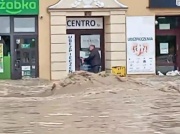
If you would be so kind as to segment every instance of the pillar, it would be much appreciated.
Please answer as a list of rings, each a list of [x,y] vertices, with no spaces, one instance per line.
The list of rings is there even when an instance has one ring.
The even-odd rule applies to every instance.
[[[67,67],[66,63],[67,45],[66,25],[66,12],[52,12],[50,13],[51,19],[51,28],[50,26],[51,32],[51,67],[51,80],[57,80],[66,77],[67,75],[66,67]]]
[[[126,66],[126,33],[125,26],[126,28],[125,21],[125,11],[124,11],[118,10],[120,11],[110,11],[110,15],[109,17],[105,17],[105,56],[105,67],[107,72],[111,72],[111,68],[114,66]]]

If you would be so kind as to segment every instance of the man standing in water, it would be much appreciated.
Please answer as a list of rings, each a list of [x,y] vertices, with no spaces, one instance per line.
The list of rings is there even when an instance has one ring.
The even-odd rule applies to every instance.
[[[100,55],[98,49],[95,48],[95,45],[90,45],[89,48],[90,54],[88,58],[82,59],[83,64],[85,62],[86,62],[90,64],[91,68],[91,72],[96,73],[98,73],[100,69],[101,64],[101,60]]]

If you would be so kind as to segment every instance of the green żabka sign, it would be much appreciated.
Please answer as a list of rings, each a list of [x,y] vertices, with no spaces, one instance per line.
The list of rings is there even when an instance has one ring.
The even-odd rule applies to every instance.
[[[0,0],[0,15],[32,15],[39,14],[39,0]]]

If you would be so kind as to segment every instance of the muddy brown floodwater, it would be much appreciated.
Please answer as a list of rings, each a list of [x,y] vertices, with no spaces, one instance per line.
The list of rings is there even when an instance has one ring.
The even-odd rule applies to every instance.
[[[153,76],[129,77],[120,79],[113,76],[102,77],[98,76],[89,76],[91,80],[84,79],[82,80],[78,77],[79,82],[68,82],[71,84],[64,86],[56,86],[56,88],[52,90],[51,88],[52,84],[48,81],[36,80],[6,81],[1,81],[0,84],[1,87],[0,92],[0,134],[180,134],[180,92],[179,87],[180,81],[180,77],[163,77]]]

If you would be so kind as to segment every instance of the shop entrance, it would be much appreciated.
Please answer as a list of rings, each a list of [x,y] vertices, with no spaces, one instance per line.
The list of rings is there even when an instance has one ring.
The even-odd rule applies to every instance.
[[[1,23],[0,28],[0,79],[21,79],[25,77],[32,77],[30,78],[38,77],[38,28],[37,24],[38,24],[37,16],[0,16]]]
[[[180,53],[179,49],[180,41],[180,27],[178,22],[180,22],[180,21],[179,17],[170,17],[166,16],[168,17],[157,17],[156,19],[158,22],[159,23],[157,27],[156,25],[156,70],[161,72],[164,73],[169,72],[167,71],[179,70],[180,64],[179,59],[180,61]]]
[[[75,38],[74,43],[75,41],[75,70],[77,71],[79,70],[90,71],[90,65],[87,63],[82,64],[80,58],[86,58],[88,57],[90,53],[89,50],[89,46],[91,45],[95,45],[95,46],[99,51],[101,58],[101,67],[100,71],[104,71],[105,69],[105,64],[104,47],[104,29],[91,29],[87,28],[85,31],[85,27],[84,29],[67,29],[67,34],[73,34]],[[91,18],[90,18],[91,20],[93,19]],[[104,24],[99,24],[102,25]],[[95,23],[97,23],[96,21]]]
[[[29,77],[33,78],[37,77],[37,62],[36,60],[38,59],[37,50],[37,36],[14,36],[14,51],[13,55],[14,59],[13,64],[14,62],[13,71],[13,79],[21,79],[23,77]]]

